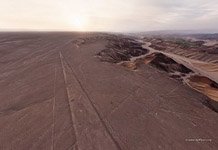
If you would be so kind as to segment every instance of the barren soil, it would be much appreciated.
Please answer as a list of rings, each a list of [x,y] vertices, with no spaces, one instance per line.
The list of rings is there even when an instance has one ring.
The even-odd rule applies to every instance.
[[[217,88],[216,84],[212,82],[210,78],[194,77],[189,81],[196,86],[197,91],[168,75],[173,72],[178,71],[182,74],[188,74],[197,71],[165,54],[159,54],[154,57],[150,57],[147,63],[142,63],[145,56],[149,55],[149,50],[145,48],[136,40],[125,36],[100,33],[0,33],[0,132],[0,149],[5,150],[101,150],[135,150],[166,149],[191,150],[195,149],[202,150],[217,150],[218,144],[218,114],[208,105],[208,96],[198,91],[203,85],[209,87],[211,93],[212,88]],[[128,69],[119,64],[126,63],[127,67],[129,62],[133,63]],[[195,85],[196,81],[201,81],[199,85]]]

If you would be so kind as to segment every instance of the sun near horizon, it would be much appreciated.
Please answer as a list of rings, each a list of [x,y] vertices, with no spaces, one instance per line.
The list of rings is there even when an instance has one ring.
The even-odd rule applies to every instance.
[[[139,31],[164,30],[194,30],[209,29],[218,31],[217,23],[218,25],[218,4],[216,0],[207,1],[205,0],[193,0],[189,1],[171,0],[167,1],[155,0],[130,0],[126,1],[116,0],[82,0],[78,1],[74,0],[37,0],[39,1],[31,0],[22,0],[16,1],[0,0],[0,31],[9,30],[10,31],[19,30],[45,30],[54,31],[58,30],[71,31],[106,31],[119,32],[126,31],[124,32]]]

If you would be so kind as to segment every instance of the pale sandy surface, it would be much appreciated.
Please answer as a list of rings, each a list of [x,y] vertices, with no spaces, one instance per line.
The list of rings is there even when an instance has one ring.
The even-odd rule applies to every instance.
[[[216,63],[209,62],[201,60],[196,60],[188,57],[182,56],[173,52],[171,53],[166,51],[161,51],[154,49],[148,46],[152,43],[146,42],[145,43],[143,46],[144,48],[149,49],[150,53],[157,52],[162,53],[172,58],[178,62],[183,64],[189,68],[193,70],[197,73],[208,77],[212,79],[213,80],[218,83],[218,64]],[[176,49],[175,50],[176,52]]]
[[[217,63],[205,62],[201,60],[197,60],[189,58],[173,53],[156,50],[150,47],[151,43],[147,42],[144,43],[143,47],[149,50],[149,54],[156,53],[161,53],[171,58],[177,62],[184,65],[185,66],[193,71],[192,75],[187,75],[189,76],[185,78],[189,78],[191,76],[201,76],[201,78],[197,77],[194,83],[193,82],[189,82],[189,79],[184,79],[184,83],[185,82],[193,88],[202,93],[206,95],[211,99],[217,102],[218,102],[218,87],[215,88],[210,86],[210,84],[211,84],[209,80],[211,80],[217,83],[218,83],[218,65]],[[207,79],[202,79],[206,77]]]

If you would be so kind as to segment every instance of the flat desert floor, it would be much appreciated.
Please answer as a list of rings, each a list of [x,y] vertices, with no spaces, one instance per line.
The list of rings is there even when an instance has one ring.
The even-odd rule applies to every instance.
[[[130,59],[147,53],[149,49],[144,49],[135,41],[122,35],[115,35],[103,33],[0,33],[0,150],[7,150],[155,150],[159,149],[168,150],[218,150],[218,114],[216,110],[216,95],[214,101],[210,99],[210,95],[205,94],[170,76],[168,72],[177,69],[182,73],[194,73],[192,69],[185,65],[180,65],[168,58],[164,58],[168,54],[155,54],[155,60],[153,55],[146,56],[144,61],[152,62],[151,64],[133,63]],[[212,86],[213,92],[217,93],[217,84],[208,78],[195,76],[188,82],[196,87],[196,80]],[[163,66],[165,62],[170,62],[164,69]],[[159,64],[158,59],[164,63]],[[119,52],[125,49],[125,53]],[[174,67],[169,69],[172,63]],[[130,51],[136,49],[134,53]]]

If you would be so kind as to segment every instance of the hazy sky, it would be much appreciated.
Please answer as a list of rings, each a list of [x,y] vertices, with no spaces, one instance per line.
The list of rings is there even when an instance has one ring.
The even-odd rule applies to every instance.
[[[207,29],[218,30],[218,0],[0,0],[0,30],[6,29],[9,30],[64,30],[107,31],[137,31],[160,30],[172,30]]]

